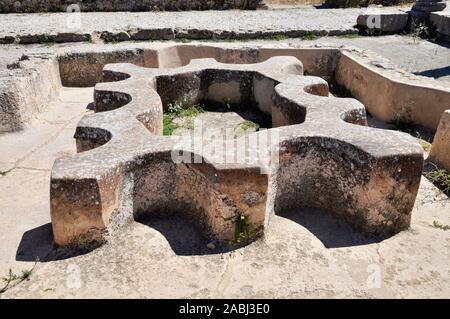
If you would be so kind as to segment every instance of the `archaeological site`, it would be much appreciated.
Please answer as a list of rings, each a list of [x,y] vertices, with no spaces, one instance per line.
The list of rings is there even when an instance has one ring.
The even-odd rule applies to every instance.
[[[109,0],[52,1],[0,0],[0,299],[134,298],[145,299],[323,299],[450,298],[450,4],[443,0],[349,0],[158,1],[154,0],[117,1]]]

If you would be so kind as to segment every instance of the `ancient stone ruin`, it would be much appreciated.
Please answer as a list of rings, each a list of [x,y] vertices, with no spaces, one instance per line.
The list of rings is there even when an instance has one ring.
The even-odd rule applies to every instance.
[[[450,19],[449,1],[435,0],[388,6],[382,1],[352,1],[254,0],[180,0],[174,1],[146,0],[32,1],[0,0],[0,153],[0,298],[263,298],[447,298],[450,294],[450,214],[450,53],[448,46]],[[327,2],[346,8],[326,8]]]
[[[185,66],[171,69],[146,68],[127,63],[106,65],[103,71],[103,80],[95,86],[95,114],[86,116],[79,123],[75,134],[78,152],[76,156],[57,160],[52,170],[51,193],[51,210],[54,238],[57,245],[77,245],[103,241],[124,223],[147,214],[179,213],[186,214],[216,241],[233,241],[237,218],[247,218],[253,229],[252,239],[261,235],[270,224],[270,217],[278,211],[302,207],[311,207],[325,210],[366,233],[391,235],[408,228],[421,174],[423,159],[421,147],[414,139],[406,134],[367,127],[365,107],[355,99],[330,97],[328,83],[319,77],[304,75],[302,62],[293,57],[279,56],[258,64],[223,64],[211,59],[195,59]],[[194,147],[190,135],[163,136],[163,112],[170,104],[182,100],[184,108],[202,101],[237,104],[249,109],[252,105],[271,118],[270,130],[253,132],[233,140],[233,146],[220,156],[208,156],[199,152],[198,146],[205,149],[207,143],[201,139]],[[248,160],[252,149],[258,155],[270,150],[272,155],[256,161]],[[240,141],[250,149],[240,154],[234,146]],[[216,149],[222,147],[223,139],[217,138],[210,141]],[[173,156],[174,152],[178,155],[183,152],[182,158]],[[258,143],[264,137],[268,143]],[[224,157],[232,158],[228,163]]]

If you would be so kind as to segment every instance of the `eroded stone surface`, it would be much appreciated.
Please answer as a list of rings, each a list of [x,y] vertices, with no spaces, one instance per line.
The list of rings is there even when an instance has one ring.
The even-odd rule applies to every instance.
[[[439,125],[434,138],[432,147],[429,158],[434,163],[450,172],[450,110],[446,110],[443,114]]]
[[[450,239],[449,232],[431,227],[435,219],[443,224],[450,224],[450,201],[441,195],[436,199],[437,190],[423,177],[412,217],[411,229],[379,242],[372,241],[319,211],[304,210],[281,216],[274,216],[269,231],[264,239],[232,252],[207,254],[207,243],[198,239],[198,233],[182,219],[159,219],[150,223],[133,223],[121,230],[104,246],[90,253],[62,260],[40,259],[47,262],[39,263],[30,279],[3,294],[4,298],[251,298],[446,298],[450,292],[450,277],[448,272]],[[29,190],[30,202],[22,202],[20,207],[11,202],[2,212],[8,213],[14,225],[19,225],[33,211],[36,217],[41,219],[16,231],[20,235],[20,231],[26,231],[24,241],[28,246],[20,246],[29,257],[28,262],[14,262],[17,242],[8,231],[2,231],[4,243],[1,247],[2,259],[2,273],[7,273],[10,266],[17,273],[32,266],[32,261],[43,242],[51,246],[51,227],[37,227],[48,222],[48,209],[37,205],[48,192],[49,181],[33,192],[33,187],[46,179],[18,170],[24,180],[31,180],[16,187]],[[380,274],[380,282],[370,285],[374,270]],[[4,187],[6,182],[0,176],[1,196],[7,193]],[[49,236],[47,240],[36,240],[37,236]],[[2,230],[10,230],[9,225],[1,224]],[[11,250],[11,254],[5,254],[6,249]],[[80,278],[76,283],[72,278]]]
[[[450,8],[449,10],[438,12],[434,12],[430,14],[430,20],[436,29],[437,33],[443,37],[445,41],[450,41]]]
[[[105,233],[111,233],[128,220],[150,213],[184,212],[216,240],[230,240],[233,236],[234,226],[231,217],[245,214],[260,234],[269,226],[270,216],[287,210],[310,207],[326,210],[364,232],[391,235],[409,227],[412,206],[417,192],[423,160],[420,146],[407,134],[367,128],[364,106],[353,99],[339,99],[328,96],[328,84],[320,78],[302,75],[304,66],[294,57],[276,57],[259,64],[245,65],[222,64],[210,59],[194,60],[184,67],[172,69],[147,69],[128,64],[109,65],[104,70],[104,79],[111,82],[97,84],[95,92],[95,109],[99,112],[80,121],[76,134],[78,150],[85,151],[72,158],[57,160],[52,171],[51,204],[53,229],[56,243],[61,245],[94,240],[103,241]],[[276,128],[280,141],[271,141],[268,148],[279,149],[279,166],[267,159],[256,163],[249,163],[244,156],[230,165],[221,163],[219,158],[204,156],[201,163],[176,163],[170,153],[175,147],[191,154],[198,153],[185,137],[168,138],[161,136],[163,105],[181,98],[191,104],[203,100],[222,100],[224,90],[231,99],[241,103],[256,102],[259,109],[272,115],[272,126]],[[262,94],[253,94],[261,82],[268,89]],[[264,132],[257,132],[240,138],[260,137]],[[261,174],[261,167],[269,167],[270,175]],[[250,200],[257,192],[260,201]]]
[[[47,55],[43,54],[35,57],[23,56],[17,64],[17,68],[13,68],[9,77],[5,78],[0,78],[0,133],[21,130],[29,123],[32,116],[43,111],[46,105],[50,102],[55,99],[61,86],[61,82],[57,62],[52,55]]]
[[[50,13],[21,15],[17,14],[2,15],[3,25],[0,25],[0,43],[27,42],[41,43],[50,42],[59,33],[69,33],[83,40],[79,35],[88,35],[94,39],[99,37],[105,41],[148,40],[189,39],[237,39],[255,39],[268,38],[279,35],[290,37],[301,37],[309,34],[322,35],[354,34],[358,32],[354,27],[357,16],[364,10],[359,8],[349,9],[318,9],[311,7],[280,10],[238,11],[239,10],[221,11],[150,12],[81,12],[80,25],[67,23],[67,13]]]

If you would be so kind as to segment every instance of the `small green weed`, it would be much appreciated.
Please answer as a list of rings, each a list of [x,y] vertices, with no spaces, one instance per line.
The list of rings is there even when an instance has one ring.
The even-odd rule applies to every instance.
[[[42,290],[45,292],[54,292],[55,290],[55,288],[46,288]]]
[[[271,39],[275,41],[280,41],[288,39],[288,37],[286,35],[282,34],[276,34],[272,36]]]
[[[163,134],[168,136],[172,135],[174,130],[180,127],[180,125],[174,122],[175,119],[180,118],[187,118],[188,120],[183,127],[191,129],[193,126],[192,119],[201,114],[205,112],[204,106],[200,104],[196,104],[183,109],[183,105],[179,103],[175,103],[173,104],[169,104],[167,108],[167,112],[163,116]]]
[[[260,126],[260,125],[256,123],[249,120],[247,120],[241,123],[237,126],[237,129],[240,129],[244,131],[253,130],[251,129],[258,130]]]
[[[304,40],[315,40],[321,37],[321,36],[318,35],[311,32],[308,32],[306,33],[302,36],[303,41]]]
[[[189,43],[193,40],[191,40],[187,38],[175,38],[174,42],[175,40],[175,42],[184,43]]]
[[[357,33],[351,33],[347,34],[337,35],[337,38],[351,39],[356,38],[363,37],[359,34]]]
[[[413,22],[411,26],[411,30],[410,33],[412,37],[414,42],[418,41],[420,39],[427,39],[431,37],[429,28],[426,23],[422,23],[424,22],[417,24],[417,25]]]
[[[448,196],[450,196],[450,173],[443,169],[439,169],[435,166],[434,165],[434,169],[431,170],[423,173],[424,176],[437,187],[444,193]]]
[[[236,215],[225,219],[226,221],[230,221],[234,222],[235,226],[234,243],[239,244],[248,242],[253,239],[256,235],[256,231],[254,225],[249,221],[249,217],[241,213]]]
[[[28,270],[23,270],[20,275],[15,274],[12,270],[13,269],[9,269],[9,271],[8,275],[2,278],[1,278],[4,283],[5,281],[5,285],[1,288],[0,289],[0,294],[4,293],[5,292],[9,289],[16,286],[22,282],[29,279],[31,276],[36,266],[39,261],[39,258],[36,258],[36,260],[32,268]]]
[[[417,130],[414,135],[418,140],[419,138],[419,142],[422,148],[425,152],[430,152],[432,145],[431,143],[427,141],[425,137],[423,137]]]
[[[439,229],[443,230],[445,231],[450,230],[450,226],[449,225],[445,225],[441,224],[435,220],[434,222],[433,220],[433,227]]]
[[[173,134],[173,132],[177,127],[178,129],[178,125],[174,123],[172,118],[167,114],[164,114],[163,117],[163,135],[169,136]]]

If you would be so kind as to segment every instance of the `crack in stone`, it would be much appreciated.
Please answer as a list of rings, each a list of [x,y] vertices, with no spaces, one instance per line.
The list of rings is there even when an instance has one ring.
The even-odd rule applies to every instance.
[[[14,168],[17,169],[32,170],[36,171],[51,172],[51,169],[45,169],[30,167],[18,166]]]
[[[0,173],[1,176],[4,176],[12,171],[17,168],[21,168],[18,165],[27,159],[35,153],[49,144],[58,138],[63,131],[70,125],[71,121],[85,113],[86,112],[82,112],[78,114],[61,123],[61,124],[65,123],[64,124],[56,133],[52,135],[45,141],[41,144],[36,147],[15,162],[12,168],[6,171]],[[41,119],[45,122],[46,120]]]
[[[234,265],[238,259],[240,260],[242,256],[241,252],[233,251],[226,256],[226,260],[225,269],[221,275],[218,283],[214,291],[217,294],[222,294],[228,285],[229,279],[230,279],[233,272],[232,271],[234,267]]]

